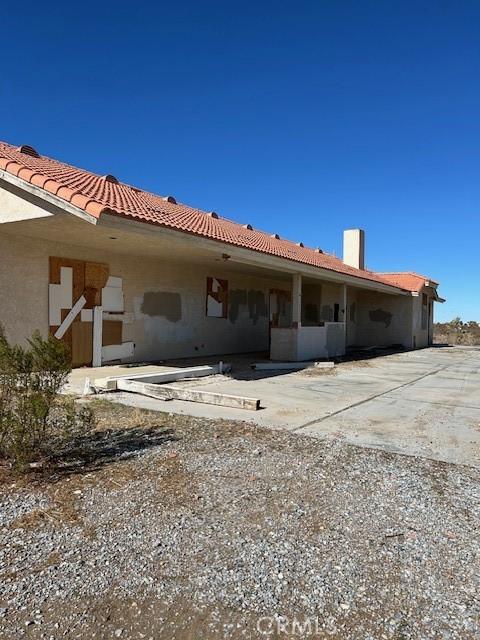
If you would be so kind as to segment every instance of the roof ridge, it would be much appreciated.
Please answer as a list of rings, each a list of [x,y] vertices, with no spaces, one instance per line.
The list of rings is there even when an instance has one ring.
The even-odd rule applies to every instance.
[[[435,282],[437,285],[438,283],[430,277],[420,273],[413,271],[395,271],[393,272],[376,272],[382,275],[409,275],[415,277],[421,278],[427,281]]]
[[[386,275],[403,275],[405,274],[412,275],[420,277],[425,277],[423,275],[413,271],[399,271],[387,272],[381,271],[383,272],[376,272]]]

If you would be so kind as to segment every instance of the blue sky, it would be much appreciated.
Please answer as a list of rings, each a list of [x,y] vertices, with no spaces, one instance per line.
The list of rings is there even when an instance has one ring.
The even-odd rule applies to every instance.
[[[340,255],[343,228],[362,226],[367,232],[367,267],[376,270],[415,270],[439,280],[448,304],[437,306],[437,319],[480,319],[480,5],[479,1],[380,2],[224,2],[147,3],[42,3],[26,1],[2,14],[0,90],[0,138],[16,144],[32,144],[42,153],[163,194],[170,193],[182,201]]]

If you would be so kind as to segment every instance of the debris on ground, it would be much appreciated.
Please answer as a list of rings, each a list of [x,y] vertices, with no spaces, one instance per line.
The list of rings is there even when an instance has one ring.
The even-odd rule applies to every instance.
[[[479,599],[478,531],[480,527],[479,471],[471,468],[345,445],[341,437],[326,441],[256,427],[248,423],[210,420],[138,410],[101,400],[87,400],[95,409],[98,430],[54,470],[34,469],[26,479],[4,472],[0,486],[0,635],[4,638],[156,638],[240,638],[281,637],[277,625],[279,616],[291,631],[294,621],[312,630],[311,637],[354,640],[401,639],[429,639],[472,640],[478,637]]]

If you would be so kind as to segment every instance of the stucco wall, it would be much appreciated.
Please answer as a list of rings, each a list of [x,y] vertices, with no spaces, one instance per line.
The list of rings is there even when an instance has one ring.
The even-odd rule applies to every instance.
[[[348,288],[347,291],[347,310],[346,314],[347,328],[347,346],[357,345],[357,334],[358,312],[358,293],[356,289]]]
[[[22,198],[19,194],[18,188],[11,185],[2,180],[0,183],[0,223],[31,219],[38,219],[52,216],[51,207],[42,208],[32,202],[32,196],[24,193]]]
[[[345,336],[344,323],[325,323],[325,326],[302,326],[294,328],[272,329],[271,350],[271,360],[294,361],[305,361],[345,355]]]
[[[325,322],[330,322],[334,321],[335,304],[339,304],[339,315],[338,320],[342,322],[343,318],[341,312],[343,307],[342,294],[342,286],[327,283],[323,283],[321,291],[321,306],[320,319]]]
[[[385,346],[399,344],[407,348],[412,348],[412,300],[415,300],[410,296],[398,296],[358,290],[356,304],[355,343],[349,337],[349,344],[355,344],[359,346]]]
[[[37,328],[46,336],[48,329],[48,302],[49,256],[55,256],[109,263],[111,275],[123,277],[127,323],[124,327],[123,340],[136,342],[135,360],[145,360],[269,350],[269,289],[289,290],[291,283],[287,280],[240,274],[221,262],[215,265],[182,263],[171,260],[156,260],[37,239],[5,233],[0,226],[0,321],[12,341],[21,343]],[[418,347],[428,346],[428,326],[422,329],[422,297],[396,296],[348,288],[347,338],[349,346],[363,346],[401,344],[407,348]],[[206,278],[210,276],[228,280],[229,290],[228,319],[205,317]],[[307,301],[318,303],[321,322],[332,314],[335,302],[342,308],[342,287],[323,283],[319,286],[306,286],[304,305]]]
[[[323,282],[318,284],[304,283],[302,287],[302,326],[318,326],[319,323],[334,321],[335,307],[337,303],[339,307],[339,312],[338,321],[343,322],[343,286]]]
[[[322,287],[321,284],[312,284],[304,283],[302,287],[302,311],[301,322],[302,326],[318,326],[320,321],[321,301],[321,291]]]
[[[429,318],[428,311],[430,300],[427,296],[427,304],[425,310],[423,308],[423,300],[421,292],[418,297],[413,297],[413,333],[415,340],[415,347],[420,348],[427,347],[429,342]],[[433,309],[430,318],[430,325],[433,325]]]
[[[327,331],[325,326],[321,327],[303,327],[303,326],[293,331],[297,339],[297,348],[296,359],[299,361],[306,361],[318,358],[328,358],[327,339]]]
[[[297,354],[298,352],[298,343],[297,328],[272,328],[271,337],[270,359],[278,361],[294,361],[298,360]]]
[[[0,319],[11,342],[22,343],[37,328],[46,336],[48,329],[48,302],[49,256],[105,262],[109,264],[111,275],[122,277],[125,297],[125,312],[129,321],[124,327],[123,341],[132,340],[136,343],[135,360],[153,360],[176,357],[267,350],[269,329],[268,304],[270,288],[288,289],[286,281],[245,275],[230,271],[222,262],[214,268],[207,265],[188,265],[167,260],[149,260],[139,257],[93,250],[88,248],[3,233],[0,227]],[[228,280],[230,304],[228,319],[207,317],[205,312],[206,280],[210,276]]]

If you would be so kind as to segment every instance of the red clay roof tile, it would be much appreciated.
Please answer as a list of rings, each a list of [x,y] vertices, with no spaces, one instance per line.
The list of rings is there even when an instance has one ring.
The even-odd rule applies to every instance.
[[[427,277],[413,272],[393,272],[391,273],[379,273],[378,275],[395,286],[414,292],[420,292],[427,281],[437,286],[438,283]]]
[[[359,270],[344,264],[339,258],[278,237],[229,220],[176,202],[172,197],[164,197],[112,180],[110,176],[99,176],[92,173],[43,156],[37,157],[7,143],[0,142],[0,168],[52,193],[97,218],[106,213],[177,230],[309,265],[415,292],[410,278],[393,280],[389,274],[384,275],[365,270]]]

